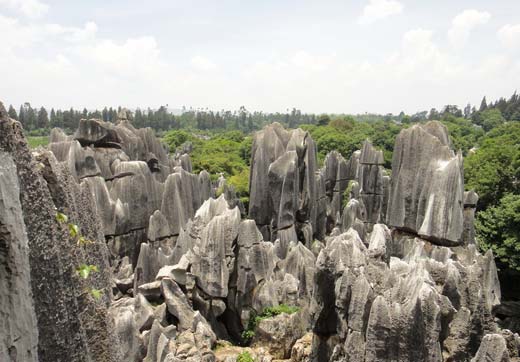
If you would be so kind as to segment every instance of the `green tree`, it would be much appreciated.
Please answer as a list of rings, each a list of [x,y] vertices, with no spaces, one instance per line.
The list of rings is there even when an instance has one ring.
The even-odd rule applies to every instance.
[[[167,133],[163,139],[163,140],[169,146],[170,150],[170,152],[175,152],[177,148],[187,141],[191,141],[193,140],[193,136],[188,132],[183,130],[175,130]]]
[[[499,260],[502,263],[508,267],[516,270],[520,270],[520,195],[516,194],[507,194],[499,200],[498,205],[491,207],[484,211],[478,212],[476,220],[476,227],[477,237],[481,246],[485,250],[491,248],[494,254]]]
[[[330,117],[328,115],[324,114],[323,114],[318,117],[318,125],[321,126],[327,126],[330,121]]]
[[[500,110],[496,108],[492,108],[484,111],[480,113],[480,119],[481,117],[480,123],[485,131],[487,132],[494,128],[499,126],[504,123],[504,119]]]
[[[36,128],[42,129],[40,128],[45,128],[49,125],[49,121],[48,114],[45,108],[43,107],[42,106],[38,112],[36,126]]]
[[[481,112],[486,110],[488,106],[487,104],[486,97],[484,96],[481,102],[481,104],[479,110]]]
[[[15,120],[18,120],[18,116],[16,111],[12,105],[10,105],[8,111],[8,113],[9,117]]]
[[[480,199],[478,207],[482,210],[494,205],[507,193],[511,193],[520,194],[518,179],[520,179],[520,124],[516,122],[510,122],[498,127],[494,129],[485,136],[480,146],[474,153],[470,153],[466,159],[464,164],[466,185],[468,189],[474,189],[479,195]]]

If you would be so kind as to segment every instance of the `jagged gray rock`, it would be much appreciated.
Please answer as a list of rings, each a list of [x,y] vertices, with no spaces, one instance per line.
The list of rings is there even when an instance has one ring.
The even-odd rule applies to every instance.
[[[308,222],[315,230],[317,220],[315,171],[317,162],[315,144],[309,134],[300,129],[287,131],[278,123],[273,123],[255,134],[252,149],[251,171],[250,178],[250,192],[249,215],[257,224],[266,239],[274,241],[276,237],[276,231],[296,226],[295,222]]]
[[[457,155],[450,149],[449,138],[446,127],[438,122],[433,121],[423,125],[415,125],[401,131],[396,140],[392,163],[392,170],[391,191],[388,203],[387,216],[389,226],[411,231],[419,234],[423,237],[434,241],[442,245],[452,246],[461,244],[463,227],[463,197],[464,185],[462,167],[462,155]]]
[[[151,129],[135,129],[129,121],[128,111],[123,110],[116,125],[96,120],[83,120],[72,138],[55,129],[49,149],[29,154],[18,125],[7,118],[0,106],[0,228],[8,229],[8,245],[24,245],[23,224],[29,236],[32,296],[28,290],[27,266],[23,266],[23,254],[6,254],[22,272],[19,276],[0,277],[0,283],[13,281],[21,286],[16,296],[27,298],[14,306],[0,297],[0,307],[24,334],[24,339],[14,340],[12,330],[1,331],[0,357],[9,356],[9,349],[15,344],[20,358],[45,361],[215,361],[213,349],[217,338],[244,342],[241,335],[251,319],[269,307],[283,304],[300,306],[300,313],[260,320],[254,343],[270,345],[272,356],[307,361],[485,361],[505,361],[518,357],[519,336],[498,327],[492,313],[500,303],[500,288],[492,252],[481,255],[474,244],[474,214],[478,196],[472,192],[463,193],[462,158],[451,150],[447,130],[435,121],[403,130],[395,143],[392,180],[383,169],[383,154],[367,142],[347,160],[337,152],[327,154],[323,169],[317,170],[316,146],[307,131],[285,129],[276,123],[257,133],[252,146],[250,220],[242,220],[243,208],[234,191],[222,176],[215,185],[206,171],[193,175],[188,146],[171,158]],[[54,207],[67,214],[93,244],[78,251],[65,226],[56,222]],[[77,263],[96,264],[100,270],[92,276],[92,286],[103,291],[97,303],[85,293],[85,283],[74,275]],[[33,304],[40,336],[36,353],[35,330],[29,332]],[[24,318],[9,315],[24,309]],[[13,217],[22,218],[15,229]],[[311,327],[313,332],[297,342]],[[213,200],[215,189],[223,194]],[[4,194],[4,188],[16,191],[12,194]],[[14,214],[5,205],[13,205]],[[307,320],[308,309],[313,322]]]
[[[297,340],[301,338],[306,333],[308,322],[305,313],[306,311],[303,310],[292,314],[283,313],[274,317],[262,319],[255,329],[255,335],[252,342],[253,346],[267,346],[269,352],[272,357],[276,359],[286,359],[291,357],[291,351]]]
[[[90,120],[82,119],[79,123],[78,129],[74,135],[74,139],[78,140],[83,146],[93,145],[98,146],[102,146],[107,145],[120,148],[121,140],[118,134],[113,128],[112,126],[105,122],[91,119]]]
[[[226,298],[228,293],[228,286],[231,260],[234,256],[232,249],[232,245],[238,235],[238,231],[240,222],[240,213],[238,208],[228,209],[226,199],[222,196],[215,201],[211,199],[205,202],[197,212],[195,217],[199,217],[206,225],[202,231],[198,252],[194,252],[192,272],[197,278],[197,285],[207,294],[211,297],[220,298]]]
[[[475,213],[478,201],[478,195],[473,191],[468,191],[464,193],[463,229],[463,236],[462,234],[463,245],[476,244],[474,221],[475,223]]]
[[[110,300],[110,276],[108,266],[108,255],[101,231],[102,227],[99,217],[95,212],[94,203],[88,187],[80,187],[66,166],[61,168],[52,154],[46,151],[35,156],[30,153],[20,124],[8,118],[4,108],[0,104],[0,151],[9,154],[16,165],[16,169],[20,190],[20,200],[29,243],[29,261],[31,268],[31,284],[39,334],[38,343],[38,359],[43,362],[48,361],[65,361],[90,359],[94,361],[118,361],[120,357],[119,342],[115,340],[112,332],[114,328],[108,316],[107,307]],[[84,291],[87,286],[77,277],[75,269],[82,263],[98,265],[99,273],[92,279],[91,286],[102,291],[100,305]],[[56,218],[56,208],[68,215],[70,222],[78,224],[81,232],[87,239],[94,241],[83,251],[76,246],[76,241],[72,238],[66,225],[61,225]],[[34,331],[25,331],[30,336]]]
[[[353,229],[329,239],[317,259],[316,282],[312,311],[315,337],[315,350],[326,356],[318,361],[355,360],[363,356],[365,361],[431,361],[460,360],[474,355],[481,339],[487,331],[496,331],[497,327],[490,315],[492,308],[499,303],[500,293],[496,279],[497,275],[491,254],[481,256],[472,249],[451,250],[445,247],[433,245],[426,241],[397,234],[391,235],[384,225],[375,225],[370,235],[368,249]],[[341,339],[345,346],[333,348],[328,342],[334,335]],[[352,343],[353,338],[357,340],[355,348]]]
[[[16,361],[17,359],[29,362],[38,362],[37,348],[38,344],[38,331],[34,305],[31,288],[28,240],[20,202],[20,188],[18,180],[16,166],[11,156],[4,152],[0,151],[0,288],[2,292],[0,296],[0,313],[3,317],[3,327],[0,333],[0,359],[4,361]]]
[[[510,362],[510,357],[507,348],[506,342],[504,338],[499,334],[487,334],[483,339],[480,347],[475,357],[470,362]]]

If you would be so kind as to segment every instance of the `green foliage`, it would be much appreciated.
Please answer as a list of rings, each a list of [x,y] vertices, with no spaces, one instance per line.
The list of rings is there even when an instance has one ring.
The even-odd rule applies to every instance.
[[[318,117],[318,125],[321,126],[326,126],[330,122],[330,118],[329,115],[323,114]]]
[[[60,212],[57,212],[55,217],[58,223],[63,225],[67,225],[69,231],[69,235],[73,238],[77,239],[77,246],[84,246],[93,243],[92,241],[87,239],[82,235],[80,234],[78,225],[73,224],[68,222],[68,216]],[[98,267],[95,265],[80,264],[76,269],[76,272],[80,278],[84,279],[88,279],[91,274],[99,271]],[[89,293],[93,298],[97,300],[102,297],[103,291],[95,288],[91,288],[91,289],[84,291]]]
[[[520,195],[507,194],[499,200],[499,204],[477,214],[476,223],[476,230],[481,247],[485,250],[491,248],[499,261],[511,269],[520,270]]]
[[[58,212],[56,214],[56,220],[60,223],[67,223],[68,221],[68,216],[62,213]]]
[[[393,147],[396,135],[403,128],[391,121],[375,121],[370,123],[357,121],[350,115],[334,118],[325,126],[305,125],[301,128],[309,132],[316,143],[318,151],[318,159],[321,164],[328,152],[335,150],[341,153],[346,159],[350,158],[353,152],[361,148],[364,141],[368,138],[377,148],[381,148],[384,152],[385,160],[385,166],[389,167],[391,162]]]
[[[99,289],[94,289],[94,288],[90,290],[90,294],[94,297],[94,299],[98,300],[102,297],[103,291]]]
[[[354,180],[350,180],[343,194],[342,205],[342,209],[344,209],[350,199],[350,194],[351,194],[354,182]]]
[[[464,163],[465,169],[466,189],[474,189],[480,196],[479,209],[482,210],[497,203],[506,193],[511,193],[520,194],[518,179],[520,179],[520,123],[514,122],[508,122],[503,125],[498,127],[487,134],[481,143],[481,146],[473,153],[469,154]]]
[[[76,269],[77,274],[83,279],[88,279],[91,273],[96,272],[98,272],[98,269],[96,265],[92,265],[82,264]]]
[[[47,136],[28,136],[27,139],[28,144],[30,148],[36,148],[40,146],[47,146],[49,142],[49,137]]]
[[[247,345],[251,342],[255,335],[255,333],[254,329],[251,329],[249,328],[253,326],[248,325],[248,328],[243,331],[241,335],[242,339],[243,340],[245,345]],[[256,325],[253,327],[256,328]]]
[[[520,270],[520,185],[518,181],[520,177],[520,122],[507,122],[489,131],[482,139],[480,146],[475,152],[471,152],[465,160],[464,166],[466,189],[474,189],[479,195],[478,211],[475,225],[477,238],[483,250],[492,249],[502,267]]]
[[[280,304],[280,305],[272,307],[268,307],[264,309],[264,310],[260,316],[263,319],[273,317],[283,313],[290,314],[297,313],[300,309],[300,308],[296,306],[291,306],[284,304]]]
[[[239,196],[247,206],[249,194],[249,167],[252,138],[237,130],[224,132],[204,133],[181,131],[175,130],[167,133],[163,139],[168,145],[170,150],[174,150],[183,143],[190,140],[194,145],[191,157],[194,172],[199,172],[205,170],[210,173],[212,178],[216,179],[220,173],[223,173],[230,185],[234,186],[237,195]],[[217,197],[221,194],[223,190],[219,190]]]
[[[247,351],[242,351],[237,357],[236,362],[254,362],[253,358],[249,352]]]
[[[453,146],[454,150],[462,150],[463,154],[466,155],[470,149],[478,145],[480,140],[484,135],[485,131],[481,128],[476,126],[469,120],[462,118],[458,118],[451,116],[445,116],[441,122],[447,127]]]
[[[228,183],[234,187],[235,191],[241,195],[247,195],[249,191],[249,171],[250,173],[249,167],[243,169],[240,173],[234,175],[228,178]]]
[[[176,149],[184,143],[188,141],[193,141],[193,137],[189,132],[182,130],[175,130],[168,132],[163,139],[163,141],[167,143],[172,153],[176,151]]]
[[[277,305],[279,306],[268,307],[263,310],[261,314],[255,315],[253,311],[249,319],[247,328],[242,332],[242,337],[244,344],[248,345],[255,336],[255,330],[260,321],[264,319],[274,317],[282,313],[291,314],[298,312],[300,308],[296,306],[291,306],[283,304]]]
[[[496,109],[488,109],[482,112],[481,113],[481,119],[482,117],[481,124],[483,129],[487,132],[494,128],[499,126],[504,123],[504,119],[500,110],[495,108]]]
[[[227,177],[238,174],[248,167],[246,162],[242,157],[240,149],[241,142],[236,141],[235,135],[229,138],[224,135],[220,135],[200,142],[194,149],[191,155],[194,171],[198,172],[204,169],[210,173],[215,178],[219,173],[223,173],[225,177]]]
[[[88,244],[93,244],[93,241],[87,239],[83,236],[79,236],[77,239],[77,245],[80,246],[84,246]]]
[[[70,223],[68,225],[69,233],[72,238],[74,238],[78,237],[79,233],[79,229],[77,225]]]

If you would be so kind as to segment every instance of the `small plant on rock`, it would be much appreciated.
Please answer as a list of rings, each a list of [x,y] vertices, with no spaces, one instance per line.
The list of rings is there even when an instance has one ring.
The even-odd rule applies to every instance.
[[[253,358],[249,352],[247,351],[242,351],[237,357],[236,362],[254,362]]]
[[[92,241],[87,239],[82,235],[81,235],[79,227],[75,224],[68,222],[68,216],[60,212],[56,212],[56,220],[61,224],[66,225],[69,231],[69,234],[72,239],[75,239],[78,246],[82,247],[93,243]],[[88,279],[91,274],[99,271],[97,266],[93,265],[81,264],[76,269],[76,273],[83,279]],[[88,291],[96,300],[101,298],[103,294],[103,291],[98,289],[90,288]]]
[[[243,344],[248,345],[250,344],[255,335],[255,330],[258,324],[261,320],[269,318],[274,317],[282,313],[291,314],[298,312],[300,308],[296,306],[291,306],[284,304],[277,305],[279,306],[268,307],[263,310],[261,314],[257,315],[252,311],[248,324],[247,328],[243,331],[241,336],[243,341]]]

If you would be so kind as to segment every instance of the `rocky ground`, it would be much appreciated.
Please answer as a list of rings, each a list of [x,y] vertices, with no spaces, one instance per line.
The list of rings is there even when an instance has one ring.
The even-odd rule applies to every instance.
[[[12,361],[144,361],[148,362],[207,361],[247,362],[252,361],[444,361],[501,362],[518,360],[520,339],[497,318],[497,311],[505,316],[513,306],[501,305],[499,281],[492,252],[481,255],[475,242],[473,224],[478,195],[464,189],[463,156],[453,151],[446,128],[437,121],[404,129],[396,139],[391,171],[383,168],[383,155],[367,141],[352,156],[329,152],[322,168],[318,168],[315,142],[304,130],[286,130],[276,123],[255,134],[251,155],[250,200],[248,213],[223,178],[213,183],[208,172],[192,173],[189,144],[170,155],[150,129],[134,129],[123,109],[116,124],[83,119],[73,136],[54,128],[49,146],[30,153],[20,125],[0,107],[0,284],[0,314],[7,316],[0,332],[0,360]]]

